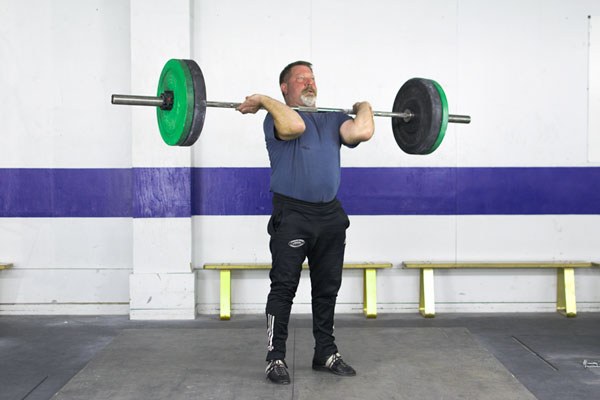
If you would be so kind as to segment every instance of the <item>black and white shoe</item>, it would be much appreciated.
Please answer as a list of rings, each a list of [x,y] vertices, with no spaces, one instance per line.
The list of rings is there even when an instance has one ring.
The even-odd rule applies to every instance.
[[[287,365],[284,360],[272,360],[268,362],[267,367],[265,371],[267,378],[272,382],[276,384],[286,385],[291,383],[289,374],[287,369]]]
[[[322,364],[317,361],[313,359],[312,369],[319,371],[328,371],[337,375],[344,376],[355,376],[356,372],[351,366],[344,362],[344,361],[339,353],[335,353],[328,357],[326,361]]]

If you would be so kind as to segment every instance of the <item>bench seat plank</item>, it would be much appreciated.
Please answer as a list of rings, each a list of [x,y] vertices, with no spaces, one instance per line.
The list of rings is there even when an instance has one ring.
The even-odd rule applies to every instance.
[[[420,268],[447,269],[472,268],[477,269],[494,268],[499,269],[530,268],[534,269],[541,268],[561,268],[565,267],[574,268],[587,268],[596,266],[596,264],[591,262],[551,262],[544,261],[540,262],[450,262],[438,263],[416,262],[404,262],[402,267],[411,269]]]
[[[254,270],[271,269],[271,263],[208,263],[203,266],[204,269],[224,270]],[[343,269],[375,269],[392,268],[392,263],[378,263],[369,262],[365,263],[343,263]],[[303,264],[303,269],[308,269],[308,264]]]

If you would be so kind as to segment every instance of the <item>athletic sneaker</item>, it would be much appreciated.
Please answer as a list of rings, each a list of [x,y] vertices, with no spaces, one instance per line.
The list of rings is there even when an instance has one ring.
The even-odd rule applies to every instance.
[[[355,376],[356,372],[350,365],[346,364],[339,353],[333,354],[322,364],[313,359],[312,369],[320,371],[328,371],[341,376]]]
[[[290,377],[287,369],[287,365],[284,360],[273,360],[269,361],[265,372],[268,379],[272,382],[276,384],[281,384],[283,385],[290,384]]]

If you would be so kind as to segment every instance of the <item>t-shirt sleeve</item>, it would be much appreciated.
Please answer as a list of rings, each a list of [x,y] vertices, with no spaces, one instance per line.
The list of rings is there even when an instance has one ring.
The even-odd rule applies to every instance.
[[[274,119],[270,113],[267,113],[263,125],[263,129],[265,134],[265,138],[268,140],[276,140],[274,123]]]

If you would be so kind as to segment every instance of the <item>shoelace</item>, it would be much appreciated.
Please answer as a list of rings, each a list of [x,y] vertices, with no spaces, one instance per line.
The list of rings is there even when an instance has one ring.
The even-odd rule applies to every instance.
[[[341,354],[337,353],[335,353],[330,356],[326,362],[325,365],[327,368],[330,368],[335,364],[339,362],[343,364],[341,365],[344,365],[344,360],[343,362]]]
[[[277,375],[281,375],[285,374],[286,368],[287,368],[285,362],[281,360],[274,360],[269,363],[265,372],[269,374],[273,369]]]

